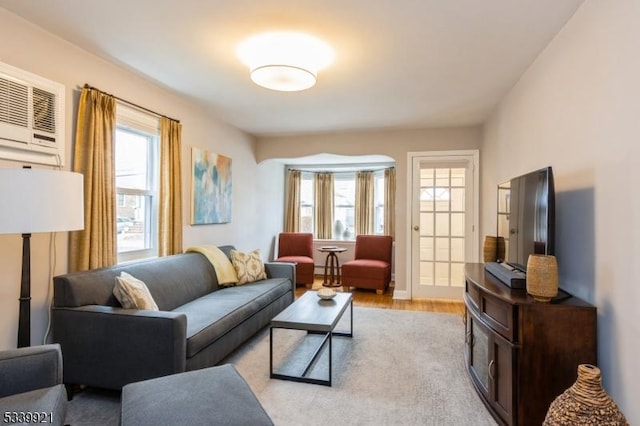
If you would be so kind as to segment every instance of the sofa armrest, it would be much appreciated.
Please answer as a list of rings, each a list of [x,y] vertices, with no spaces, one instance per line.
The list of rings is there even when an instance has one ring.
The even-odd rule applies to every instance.
[[[0,397],[2,397],[54,386],[62,383],[63,367],[60,345],[56,344],[46,345],[13,349],[0,352],[0,388]]]
[[[295,263],[285,262],[265,262],[265,268],[268,278],[286,278],[290,280],[292,284],[292,288],[295,295],[296,283],[296,276]]]
[[[186,365],[186,315],[172,312],[137,310],[95,305],[88,305],[80,307],[68,308],[62,307],[54,308],[52,313],[53,335],[55,341],[60,343],[64,356],[64,383],[69,384],[81,384],[110,389],[119,389],[128,383],[185,371]]]

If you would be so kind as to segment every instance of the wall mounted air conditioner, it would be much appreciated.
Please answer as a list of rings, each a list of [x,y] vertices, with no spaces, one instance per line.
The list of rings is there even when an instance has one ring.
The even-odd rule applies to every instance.
[[[64,117],[65,99],[65,86],[4,63],[0,62],[0,158],[15,161],[63,166],[65,157],[65,121]]]

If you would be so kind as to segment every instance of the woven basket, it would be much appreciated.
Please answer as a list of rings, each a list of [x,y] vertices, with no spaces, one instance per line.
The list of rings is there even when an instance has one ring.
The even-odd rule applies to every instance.
[[[498,246],[498,238],[495,236],[485,236],[484,244],[483,249],[483,258],[484,262],[494,262],[497,260]]]
[[[578,368],[578,376],[575,383],[552,402],[546,416],[543,426],[570,425],[580,425],[607,426],[628,425],[626,419],[615,403],[602,387],[600,369],[590,364],[580,364]]]
[[[558,294],[558,275],[557,262],[555,256],[547,255],[538,255],[534,254],[529,256],[527,264],[526,283],[527,292],[537,301],[542,302],[548,302]]]

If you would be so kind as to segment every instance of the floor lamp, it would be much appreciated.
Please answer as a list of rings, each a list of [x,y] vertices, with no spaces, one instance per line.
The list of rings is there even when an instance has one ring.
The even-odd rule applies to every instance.
[[[81,174],[64,171],[24,168],[1,168],[0,173],[0,234],[22,234],[23,241],[21,286],[19,302],[18,347],[30,346],[30,238],[32,233],[67,231],[84,229],[83,178]]]

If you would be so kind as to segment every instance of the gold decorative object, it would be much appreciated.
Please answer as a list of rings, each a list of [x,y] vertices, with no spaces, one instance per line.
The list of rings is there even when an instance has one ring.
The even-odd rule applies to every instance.
[[[626,418],[609,395],[602,389],[600,368],[589,364],[582,364],[578,366],[578,376],[576,382],[552,402],[546,416],[543,426],[572,425],[614,426],[623,425],[628,425]]]
[[[489,236],[488,234],[485,238],[483,249],[483,258],[484,262],[494,262],[497,260],[498,246],[498,238],[495,236]]]
[[[527,264],[526,281],[526,287],[527,291],[537,302],[548,302],[558,294],[558,275],[557,262],[555,256],[549,255],[542,255],[534,254],[529,256]]]

